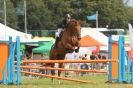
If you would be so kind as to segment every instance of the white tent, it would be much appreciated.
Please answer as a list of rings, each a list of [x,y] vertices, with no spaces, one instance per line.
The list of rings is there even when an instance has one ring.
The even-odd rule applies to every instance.
[[[102,44],[106,45],[105,46],[101,46],[100,49],[101,50],[108,50],[108,37],[96,29],[90,28],[85,28],[83,27],[81,31],[81,37],[88,35],[93,38],[95,39]],[[91,41],[90,40],[90,42],[91,42]]]
[[[32,35],[31,34],[27,34],[16,30],[7,26],[4,25],[0,23],[0,41],[8,41],[9,40],[9,36],[11,36],[13,41],[15,41],[17,36],[21,37],[20,38],[21,43],[22,42],[26,42],[26,41],[31,39]]]

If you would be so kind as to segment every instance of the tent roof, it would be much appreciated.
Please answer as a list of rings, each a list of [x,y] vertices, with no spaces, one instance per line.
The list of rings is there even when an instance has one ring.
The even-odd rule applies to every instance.
[[[101,43],[105,45],[108,45],[108,37],[106,36],[102,33],[97,30],[96,30],[92,28],[85,28],[83,27],[81,31],[81,37],[83,37],[87,35],[88,35],[96,40]]]
[[[102,33],[96,29],[96,30],[92,28],[82,27],[81,33],[81,37],[83,37],[87,35],[93,38],[99,42],[105,45],[106,46],[100,46],[100,50],[108,50],[108,37],[106,36]]]
[[[45,44],[39,47],[32,49],[32,52],[35,53],[47,53],[47,55],[50,51],[53,44],[52,42],[46,42]]]
[[[83,37],[82,37],[80,41],[81,47],[85,47],[96,46],[101,46],[105,45],[101,43],[96,40],[88,35],[87,35]]]
[[[23,42],[29,39],[31,39],[32,35],[31,34],[27,34],[16,30],[7,26],[3,25],[5,24],[0,23],[0,31],[1,29],[0,36],[0,41],[8,41],[9,40],[9,36],[11,36],[13,41],[15,41],[17,36],[21,37],[20,38],[20,41]]]
[[[44,41],[50,41],[54,43],[55,41],[56,40],[52,37],[39,37],[37,36],[33,38],[33,40]]]

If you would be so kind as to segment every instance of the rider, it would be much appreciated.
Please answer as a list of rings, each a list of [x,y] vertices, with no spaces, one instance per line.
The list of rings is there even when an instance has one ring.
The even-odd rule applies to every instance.
[[[64,31],[67,26],[67,25],[71,20],[71,15],[70,14],[66,14],[65,17],[62,21],[60,21],[62,22],[57,25],[58,29],[58,32],[56,34],[56,43],[61,39],[62,33],[60,32]]]

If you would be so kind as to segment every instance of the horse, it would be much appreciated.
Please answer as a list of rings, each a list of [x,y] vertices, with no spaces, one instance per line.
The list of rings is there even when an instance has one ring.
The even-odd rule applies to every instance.
[[[79,42],[81,38],[81,25],[80,21],[73,19],[68,23],[68,24],[66,28],[62,33],[62,37],[61,37],[60,41],[57,42],[57,44],[54,44],[51,49],[50,51],[49,58],[51,60],[65,60],[65,56],[67,53],[71,53],[75,51],[76,52],[78,52],[80,47],[80,43]],[[58,67],[60,68],[63,68],[63,63],[58,63]],[[49,63],[51,68],[54,68],[55,64],[56,63]],[[51,75],[55,75],[55,71],[53,70],[51,70]],[[61,73],[61,71],[58,71],[58,77],[60,77]],[[53,77],[52,80],[53,82]],[[60,85],[60,80],[59,83]]]

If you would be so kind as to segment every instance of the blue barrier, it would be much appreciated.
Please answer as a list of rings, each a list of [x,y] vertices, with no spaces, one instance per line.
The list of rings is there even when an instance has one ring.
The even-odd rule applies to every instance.
[[[113,82],[124,83],[133,83],[133,63],[129,57],[128,56],[126,51],[125,50],[125,46],[124,37],[123,36],[119,36],[119,37],[118,41],[114,41],[118,43],[118,62],[117,60],[118,66],[118,77],[115,79],[113,79],[112,74],[112,64],[110,61],[109,66],[109,71],[108,80]],[[109,38],[109,58],[112,58],[112,45],[113,41],[111,35]]]
[[[4,68],[3,75],[3,84],[16,84],[17,85],[21,83],[21,78],[20,63],[21,59],[20,54],[20,38],[18,37],[16,38],[16,42],[12,42],[12,37],[9,37],[9,44],[8,42],[9,46],[9,57],[6,64]]]

